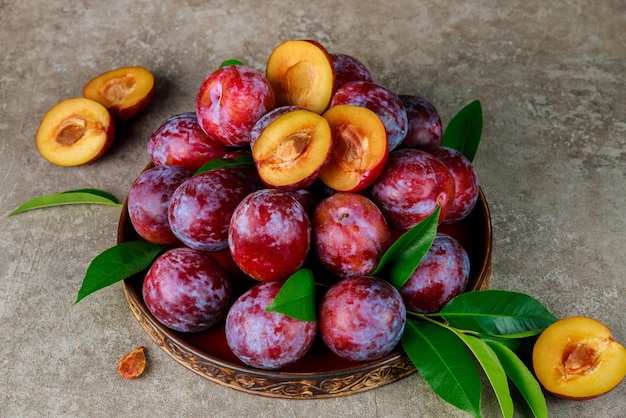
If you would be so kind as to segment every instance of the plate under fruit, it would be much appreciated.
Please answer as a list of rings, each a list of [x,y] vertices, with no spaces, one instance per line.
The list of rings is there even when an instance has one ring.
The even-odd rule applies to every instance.
[[[298,399],[339,397],[370,390],[401,379],[415,372],[414,365],[400,347],[380,360],[364,362],[351,362],[340,358],[327,349],[319,337],[305,357],[296,363],[279,371],[268,371],[249,367],[238,360],[230,350],[226,342],[223,322],[204,332],[187,334],[171,330],[160,324],[148,310],[142,297],[143,274],[139,274],[125,280],[122,285],[125,296],[133,314],[146,333],[154,342],[177,362],[200,376],[218,384],[240,391],[268,397]],[[467,290],[487,289],[490,278],[492,262],[492,229],[489,208],[481,189],[478,202],[470,215],[458,223],[440,226],[440,231],[452,235],[465,247],[472,266]],[[139,239],[129,219],[126,202],[124,204],[118,226],[118,243]]]

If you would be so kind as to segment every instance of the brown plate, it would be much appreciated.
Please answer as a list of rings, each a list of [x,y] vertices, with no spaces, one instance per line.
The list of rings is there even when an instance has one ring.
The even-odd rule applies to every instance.
[[[198,333],[182,333],[171,330],[160,324],[148,310],[142,298],[143,273],[124,280],[123,285],[124,293],[132,312],[145,331],[155,343],[176,361],[197,374],[211,381],[236,390],[269,397],[297,399],[338,397],[369,390],[398,380],[417,371],[408,357],[399,346],[390,354],[379,360],[364,362],[353,362],[342,359],[335,355],[318,339],[304,358],[280,371],[270,371],[253,368],[240,362],[229,349],[226,341],[223,322],[206,331]],[[468,290],[487,289],[491,272],[492,254],[492,228],[488,205],[481,189],[477,205],[470,215],[460,222],[450,225],[441,225],[440,231],[452,235],[464,246],[470,258],[471,268]],[[134,230],[128,216],[127,207],[125,202],[120,218],[117,239],[118,243],[140,239]]]

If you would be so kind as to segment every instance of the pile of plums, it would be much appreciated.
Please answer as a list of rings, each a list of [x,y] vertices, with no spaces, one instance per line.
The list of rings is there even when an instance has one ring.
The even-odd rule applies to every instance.
[[[329,53],[320,43],[308,40],[291,40],[278,45],[269,56],[264,74],[237,61],[212,71],[199,88],[194,111],[175,115],[164,121],[150,137],[147,148],[154,166],[141,173],[131,185],[127,206],[132,225],[141,238],[170,248],[155,260],[143,281],[143,296],[148,310],[164,325],[181,332],[199,332],[224,321],[228,346],[244,364],[263,369],[279,369],[303,357],[318,335],[335,354],[353,361],[375,360],[393,351],[404,330],[407,310],[424,313],[437,311],[449,300],[466,289],[469,273],[469,259],[463,247],[453,237],[439,232],[431,248],[406,284],[398,290],[384,279],[372,276],[381,258],[400,233],[410,229],[440,207],[439,224],[459,222],[471,212],[478,198],[478,180],[471,162],[459,152],[442,145],[442,123],[434,106],[417,95],[399,95],[376,83],[363,63],[350,55]],[[318,321],[304,321],[265,309],[291,274],[314,263],[315,281],[330,284],[318,305]],[[255,280],[254,285],[238,295],[233,291],[233,278],[216,255],[226,253],[242,274]],[[209,160],[249,156],[254,165],[198,170]]]

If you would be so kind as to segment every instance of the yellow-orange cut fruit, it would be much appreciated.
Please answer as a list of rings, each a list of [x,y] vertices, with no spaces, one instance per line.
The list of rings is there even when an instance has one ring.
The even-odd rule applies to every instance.
[[[76,166],[91,162],[102,156],[113,143],[115,132],[113,119],[107,109],[97,102],[84,98],[71,98],[62,101],[53,106],[44,116],[41,121],[36,135],[36,147],[40,154],[51,163],[61,166]]]
[[[288,105],[299,106],[319,114],[326,110],[332,97],[335,80],[334,68],[331,57],[325,48],[317,42],[312,40],[289,40],[278,45],[271,53],[266,65],[266,77],[274,90],[277,106],[284,106]]]
[[[83,97],[96,101],[106,107],[115,121],[126,121],[134,117],[146,108],[152,100],[154,93],[155,80],[153,74],[144,67],[136,66],[129,66],[108,71],[93,78],[83,87]]]
[[[537,378],[546,391],[563,398],[577,400],[594,398],[607,393],[619,385],[626,375],[626,348],[614,339],[609,328],[597,320],[582,316],[575,316],[559,320],[544,330],[535,343],[532,355],[533,367]]]

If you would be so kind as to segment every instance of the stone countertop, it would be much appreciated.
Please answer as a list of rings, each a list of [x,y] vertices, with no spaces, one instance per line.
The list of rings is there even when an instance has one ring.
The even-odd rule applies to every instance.
[[[485,111],[482,143],[474,162],[491,211],[493,226],[493,269],[490,288],[525,292],[538,298],[558,317],[586,315],[606,323],[618,341],[626,342],[625,300],[626,172],[626,13],[622,0],[553,2],[453,1],[338,2],[246,1],[23,1],[0,1],[0,188],[0,334],[0,416],[152,417],[167,416],[387,416],[436,417],[465,415],[436,396],[418,374],[364,393],[326,400],[300,401],[267,398],[241,393],[205,380],[177,364],[148,337],[130,312],[119,284],[106,288],[72,306],[88,264],[95,256],[115,243],[120,207],[78,205],[44,209],[7,217],[8,213],[30,197],[84,187],[103,189],[122,199],[149,159],[145,146],[151,132],[169,116],[194,109],[195,94],[204,78],[225,59],[237,58],[262,71],[270,51],[284,39],[315,38],[331,51],[354,55],[368,66],[376,81],[397,92],[422,94],[438,108],[445,125],[463,105],[479,98]],[[54,166],[39,156],[33,141],[43,113],[60,100],[81,95],[85,82],[103,71],[127,65],[143,65],[156,75],[156,96],[147,111],[134,121],[120,126],[116,143],[103,158],[91,164],[72,168]],[[613,391],[597,399],[575,403],[546,396],[551,417],[626,417],[626,382]],[[117,362],[124,353],[141,344],[147,347],[149,366],[141,378],[127,382],[117,374]],[[485,417],[501,416],[494,396],[486,387],[482,406]],[[521,402],[516,399],[516,416],[530,415]]]

